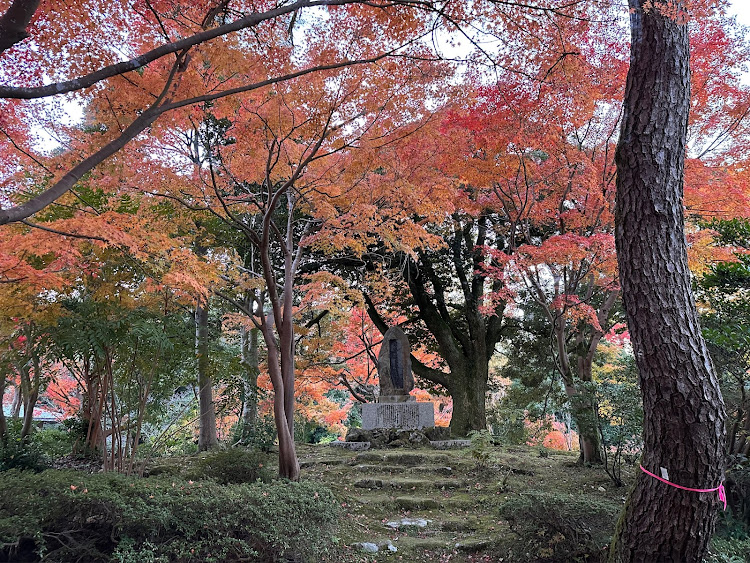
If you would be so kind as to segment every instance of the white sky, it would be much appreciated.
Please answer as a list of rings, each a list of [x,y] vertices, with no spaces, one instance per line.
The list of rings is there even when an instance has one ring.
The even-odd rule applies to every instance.
[[[750,2],[747,0],[731,0],[732,8],[730,12],[738,16],[738,21],[742,24],[746,25],[750,25]]]

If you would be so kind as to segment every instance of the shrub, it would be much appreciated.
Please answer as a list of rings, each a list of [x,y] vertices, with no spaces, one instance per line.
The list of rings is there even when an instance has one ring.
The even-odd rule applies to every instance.
[[[222,485],[211,482],[198,483],[167,478],[140,479],[113,473],[86,475],[70,471],[47,471],[37,474],[12,470],[0,476],[0,560],[31,560],[35,557],[54,562],[80,561],[161,562],[278,561],[284,559],[298,561],[318,561],[327,548],[331,529],[337,517],[338,505],[330,491],[313,483],[289,483]]]
[[[492,436],[488,430],[484,429],[478,431],[474,430],[469,432],[470,444],[468,451],[469,455],[474,459],[477,469],[486,469],[489,465],[492,447]]]
[[[67,431],[61,428],[47,428],[33,434],[33,441],[45,455],[51,459],[55,459],[66,455],[71,454],[73,445],[72,440],[72,435]]]
[[[740,453],[729,457],[726,475],[726,481],[727,499],[733,515],[735,519],[744,524],[746,533],[750,534],[750,459]]]
[[[740,539],[715,536],[712,540],[708,555],[705,560],[706,563],[750,563],[750,539],[740,540]]]
[[[265,452],[269,452],[273,447],[277,437],[277,433],[274,419],[272,415],[267,414],[258,418],[253,425],[248,428],[244,427],[241,422],[234,427],[233,432],[233,441],[243,445],[244,446]]]
[[[521,542],[515,542],[510,546],[511,550],[523,550],[515,555],[524,561],[525,554],[530,553],[535,562],[599,561],[603,550],[609,543],[620,508],[612,504],[593,500],[573,498],[567,494],[544,493],[527,493],[511,499],[500,507],[500,514],[509,521],[511,528],[520,538]]]
[[[211,479],[221,484],[251,483],[257,480],[268,482],[273,478],[273,474],[267,467],[266,456],[256,451],[249,451],[242,448],[232,448],[227,450],[211,452],[195,461],[192,468],[187,475],[193,479]]]
[[[11,420],[8,425],[5,440],[0,440],[0,472],[13,469],[37,471],[41,471],[49,466],[49,461],[38,443],[30,436],[23,442],[20,437],[22,424],[21,420]]]

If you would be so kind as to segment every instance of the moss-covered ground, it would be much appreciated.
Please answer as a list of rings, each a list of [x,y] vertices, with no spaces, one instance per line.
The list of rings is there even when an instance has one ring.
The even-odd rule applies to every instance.
[[[400,561],[413,562],[593,563],[606,561],[611,534],[637,470],[637,466],[623,466],[622,476],[625,486],[615,487],[601,466],[588,467],[577,465],[578,453],[555,451],[526,446],[492,447],[485,467],[478,467],[468,450],[400,449],[379,449],[358,453],[329,446],[303,445],[298,450],[302,467],[302,478],[324,483],[333,490],[343,509],[333,552],[324,560],[333,563]],[[707,563],[750,563],[750,540],[727,533],[728,513],[722,513],[720,523],[723,533],[715,536]],[[379,545],[377,553],[367,553],[362,543]]]
[[[615,488],[602,468],[577,466],[577,454],[544,450],[524,446],[492,448],[486,467],[478,467],[466,450],[402,449],[368,451],[359,453],[328,446],[302,446],[298,449],[304,478],[325,483],[334,491],[342,506],[343,512],[336,550],[329,561],[355,562],[369,561],[458,562],[496,561],[597,561],[606,553],[608,535],[623,504],[627,488]],[[381,546],[377,553],[367,553],[362,546],[363,541]],[[624,468],[623,476],[627,482],[632,478],[633,468]],[[539,517],[538,529],[527,524]],[[584,545],[584,549],[571,548],[571,542]],[[388,540],[397,551],[387,549]]]

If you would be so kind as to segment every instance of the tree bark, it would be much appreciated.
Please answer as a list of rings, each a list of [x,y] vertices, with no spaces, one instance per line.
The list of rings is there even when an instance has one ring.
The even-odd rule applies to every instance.
[[[644,12],[644,0],[630,0],[632,44],[620,141],[616,152],[617,174],[616,239],[621,287],[644,400],[644,437],[643,468],[659,476],[665,467],[671,482],[690,488],[714,488],[722,481],[724,457],[724,403],[701,332],[691,290],[684,233],[682,194],[690,88],[688,33],[683,3],[677,3],[679,15],[670,17],[653,8]],[[716,520],[717,494],[679,490],[640,471],[615,533],[610,556],[610,562],[699,562],[704,558]]]
[[[198,447],[199,451],[205,451],[218,446],[215,408],[213,400],[212,380],[209,372],[208,327],[208,305],[200,298],[196,304],[195,315],[196,332],[195,341],[197,368],[197,379],[199,390],[198,394],[199,402],[199,434]]]
[[[5,13],[0,18],[0,54],[30,36],[26,29],[39,5],[39,0],[14,0]]]
[[[245,370],[243,386],[243,407],[241,415],[239,439],[242,443],[246,443],[257,423],[258,411],[258,393],[259,361],[258,338],[259,331],[257,328],[247,329],[243,327],[241,333],[242,364]]]
[[[4,411],[4,396],[6,385],[6,375],[5,371],[0,371],[0,444],[5,445],[7,441],[7,423]]]
[[[486,411],[486,398],[488,387],[488,363],[481,361],[467,364],[464,370],[451,369],[451,379],[448,390],[452,398],[453,409],[450,427],[452,436],[465,436],[473,430],[478,430],[487,428]]]

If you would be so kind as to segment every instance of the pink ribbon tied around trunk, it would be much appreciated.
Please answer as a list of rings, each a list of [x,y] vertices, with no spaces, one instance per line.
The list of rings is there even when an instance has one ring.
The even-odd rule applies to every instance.
[[[666,484],[679,489],[692,492],[703,493],[718,492],[719,499],[724,505],[725,512],[727,508],[727,503],[726,494],[723,482],[720,483],[718,487],[707,489],[700,489],[685,487],[671,482],[647,470],[641,465],[640,468],[644,473]]]

